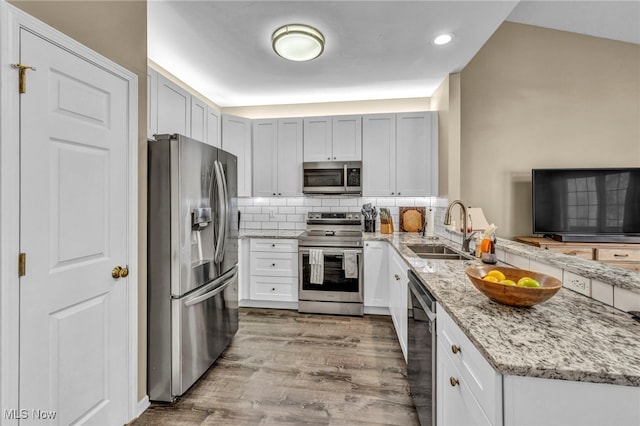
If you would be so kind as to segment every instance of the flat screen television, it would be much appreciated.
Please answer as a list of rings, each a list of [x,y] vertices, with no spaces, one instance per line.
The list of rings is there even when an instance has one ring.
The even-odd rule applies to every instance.
[[[588,242],[623,242],[636,243],[640,242],[640,168],[603,168],[599,169],[532,169],[532,218],[534,234],[543,234],[559,241]]]

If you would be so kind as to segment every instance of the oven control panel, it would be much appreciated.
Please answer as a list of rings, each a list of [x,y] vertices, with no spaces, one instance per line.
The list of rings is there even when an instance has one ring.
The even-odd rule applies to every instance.
[[[307,217],[307,221],[321,221],[324,223],[335,223],[339,221],[355,221],[360,222],[361,218],[361,212],[308,212]]]

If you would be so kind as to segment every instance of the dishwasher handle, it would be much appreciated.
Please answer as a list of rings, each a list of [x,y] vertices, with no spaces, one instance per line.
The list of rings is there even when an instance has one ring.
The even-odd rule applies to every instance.
[[[409,289],[421,306],[430,321],[433,322],[436,320],[435,305],[436,301],[434,297],[425,289],[423,287],[421,283],[417,282],[416,278],[412,274],[410,270],[408,283]]]

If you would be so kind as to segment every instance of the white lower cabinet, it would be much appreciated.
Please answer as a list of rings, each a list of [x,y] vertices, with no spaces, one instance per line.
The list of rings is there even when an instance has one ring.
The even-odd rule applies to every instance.
[[[259,301],[298,302],[298,249],[297,240],[291,239],[251,239],[250,245],[249,264],[250,275],[249,280],[249,296],[251,301]]]
[[[437,401],[438,407],[437,411],[438,423],[443,425],[502,424],[502,376],[495,371],[473,344],[439,304],[438,304],[436,325],[438,342],[437,357]]]
[[[627,386],[535,378],[527,377],[504,376],[504,425],[532,426],[551,425],[640,425],[640,388]]]
[[[389,269],[388,281],[389,283],[389,308],[398,338],[405,360],[407,360],[408,306],[408,280],[407,271],[408,267],[400,255],[394,249],[389,249],[388,263]]]
[[[388,243],[383,241],[367,241],[364,246],[364,302],[365,310],[367,307],[388,308],[389,304]]]
[[[492,425],[475,398],[468,383],[448,355],[438,355],[437,362],[437,407],[436,411],[438,419],[436,424],[443,425]],[[447,352],[445,347],[440,341],[438,344],[438,352]]]

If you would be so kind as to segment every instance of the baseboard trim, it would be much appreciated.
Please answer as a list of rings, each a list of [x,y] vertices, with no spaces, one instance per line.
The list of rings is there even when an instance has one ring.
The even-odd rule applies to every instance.
[[[388,308],[386,307],[379,307],[365,306],[364,309],[364,314],[379,315],[385,315],[389,316],[390,312]]]
[[[145,395],[143,399],[138,402],[137,409],[137,413],[136,418],[140,416],[150,405],[150,403],[148,395]]]
[[[281,309],[298,310],[298,302],[269,301],[259,300],[252,300],[244,299],[239,301],[239,306],[242,307],[267,308],[274,309]]]

